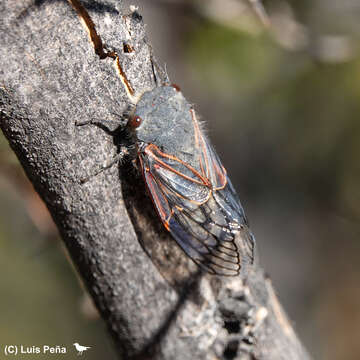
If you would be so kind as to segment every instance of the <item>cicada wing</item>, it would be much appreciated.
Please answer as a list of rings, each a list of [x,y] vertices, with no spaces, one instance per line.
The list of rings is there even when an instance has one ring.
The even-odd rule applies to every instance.
[[[168,200],[159,186],[153,175],[150,171],[144,170],[144,178],[154,204],[161,220],[165,224],[167,220],[171,217],[172,211]]]
[[[201,148],[201,155],[200,160],[205,164],[204,169],[206,175],[211,182],[213,189],[213,195],[220,208],[223,210],[225,216],[228,218],[229,222],[237,222],[239,225],[247,222],[245,214],[235,190],[227,174],[225,169],[222,165],[216,152],[206,138],[200,133],[202,143]]]
[[[205,168],[206,173],[211,182],[213,189],[213,199],[216,204],[209,207],[220,209],[222,215],[222,221],[226,223],[225,227],[234,235],[233,239],[238,246],[238,250],[241,255],[242,267],[245,263],[249,264],[253,263],[254,259],[255,239],[249,228],[248,222],[244,211],[237,194],[216,152],[203,134],[199,130],[200,143],[203,162],[209,166]],[[215,215],[218,222],[221,216]]]
[[[199,143],[200,152],[200,156],[199,163],[200,161],[200,166],[204,173],[204,176],[209,180],[212,185],[214,190],[223,189],[227,183],[227,178],[226,171],[221,162],[217,154],[202,133],[198,129],[199,133],[198,136],[200,140]]]
[[[242,260],[240,256],[241,250],[238,246],[236,240],[242,241],[243,233],[246,228],[246,221],[231,184],[227,182],[227,175],[223,173],[225,184],[217,190],[211,188],[201,174],[180,160],[172,156],[164,154],[154,145],[149,145],[148,149],[141,156],[141,160],[145,179],[155,206],[162,221],[171,234],[187,255],[193,259],[196,263],[211,273],[223,275],[237,275],[240,270]],[[209,157],[207,166],[211,166],[213,159]]]

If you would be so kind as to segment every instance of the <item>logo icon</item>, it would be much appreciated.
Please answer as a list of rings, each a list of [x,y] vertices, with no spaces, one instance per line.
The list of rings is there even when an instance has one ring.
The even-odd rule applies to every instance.
[[[73,344],[78,352],[78,355],[82,355],[83,353],[83,351],[85,351],[91,348],[88,346],[83,346],[78,343],[75,343]]]

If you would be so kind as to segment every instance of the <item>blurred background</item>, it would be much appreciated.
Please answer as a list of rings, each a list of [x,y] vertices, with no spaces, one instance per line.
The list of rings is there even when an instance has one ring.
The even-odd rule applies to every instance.
[[[257,240],[262,264],[271,277],[280,299],[304,344],[315,359],[359,360],[360,356],[360,158],[360,2],[353,0],[272,0],[263,2],[269,21],[247,0],[135,0],[124,3],[137,5],[144,18],[155,54],[160,63],[164,63],[171,80],[179,86],[207,123],[208,134],[221,158],[239,194]],[[28,344],[53,344],[77,342],[95,347],[85,355],[88,359],[115,358],[103,324],[85,294],[68,260],[56,231],[46,210],[28,182],[4,138],[0,134],[0,272],[7,275],[0,277],[1,342],[16,338],[28,339]]]

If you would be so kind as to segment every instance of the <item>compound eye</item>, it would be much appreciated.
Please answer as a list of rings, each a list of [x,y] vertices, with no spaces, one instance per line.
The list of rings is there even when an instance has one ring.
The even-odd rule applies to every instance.
[[[141,117],[137,116],[132,117],[129,121],[128,126],[129,126],[134,129],[139,127],[141,125],[142,121]]]
[[[176,84],[172,83],[174,84],[169,85],[172,86],[176,91],[180,92],[181,91],[180,87]]]

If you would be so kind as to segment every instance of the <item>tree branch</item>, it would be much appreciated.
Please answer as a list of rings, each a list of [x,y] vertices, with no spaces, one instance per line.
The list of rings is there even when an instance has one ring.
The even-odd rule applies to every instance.
[[[136,11],[123,11],[116,0],[107,1],[106,5],[90,0],[85,5],[102,40],[100,45],[79,21],[79,12],[63,1],[38,1],[27,5],[15,0],[4,0],[0,5],[2,17],[1,82],[0,94],[1,128],[35,188],[47,205],[71,256],[112,335],[121,358],[182,359],[308,359],[306,352],[298,340],[279,305],[270,283],[256,262],[245,278],[226,278],[204,275],[182,253],[157,219],[151,202],[146,195],[142,178],[130,163],[111,167],[81,184],[80,179],[90,176],[99,165],[108,163],[116,155],[120,132],[114,137],[96,127],[87,126],[77,127],[76,122],[96,121],[113,130],[125,123],[121,116],[130,104],[119,69],[124,69],[132,88],[139,93],[154,86],[151,52],[141,17]],[[118,54],[121,68],[117,67],[114,54]]]

